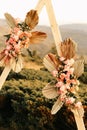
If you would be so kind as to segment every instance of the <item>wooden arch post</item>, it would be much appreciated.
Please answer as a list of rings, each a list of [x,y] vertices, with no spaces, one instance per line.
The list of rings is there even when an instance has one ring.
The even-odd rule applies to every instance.
[[[51,27],[54,38],[55,43],[58,55],[61,56],[60,46],[62,39],[58,25],[56,21],[56,20],[53,9],[52,5],[51,0],[39,0],[39,1],[35,9],[37,10],[38,14],[40,14],[41,10],[45,4],[46,8],[48,14],[49,20]]]
[[[46,5],[46,8],[48,15],[51,27],[54,38],[55,43],[58,55],[59,56],[61,56],[61,52],[60,47],[62,40],[62,39],[59,28],[56,21],[53,8],[52,5],[51,0],[39,0],[37,5],[35,9],[37,10],[37,11],[39,15],[42,9],[44,5],[45,7]],[[80,116],[78,112],[78,109],[76,109],[72,111],[71,109],[72,113],[73,112],[77,126],[78,130],[85,130],[84,121],[83,120],[83,116]]]

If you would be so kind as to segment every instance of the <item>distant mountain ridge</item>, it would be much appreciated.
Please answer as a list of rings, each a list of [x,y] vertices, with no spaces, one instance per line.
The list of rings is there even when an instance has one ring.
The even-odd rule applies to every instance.
[[[61,26],[63,30],[64,29],[69,29],[72,30],[70,29],[75,30],[87,32],[87,24],[66,24]]]
[[[81,54],[87,54],[87,42],[86,44],[87,40],[87,24],[65,24],[67,25],[63,25],[59,26],[60,32],[63,40],[70,37],[75,41],[77,42],[78,46],[78,53]],[[42,31],[46,33],[47,33],[47,37],[45,41],[44,42],[40,44],[32,45],[29,47],[31,50],[37,50],[37,53],[41,55],[42,57],[47,53],[48,53],[50,49],[54,46],[55,46],[54,41],[53,34],[52,36],[52,31],[50,27],[51,26],[43,26],[39,25],[32,31],[36,30],[38,31]],[[3,47],[4,45],[4,39],[3,35],[8,34],[9,30],[9,28],[5,20],[1,19],[0,20],[0,45],[1,43],[0,47]]]

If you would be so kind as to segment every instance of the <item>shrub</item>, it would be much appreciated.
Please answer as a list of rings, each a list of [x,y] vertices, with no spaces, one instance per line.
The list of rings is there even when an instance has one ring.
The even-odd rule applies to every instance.
[[[50,111],[55,100],[49,100],[42,95],[42,88],[49,82],[53,80],[53,77],[49,73],[48,71],[44,69],[40,70],[24,69],[19,73],[18,74],[11,71],[11,72],[8,77],[7,80],[4,85],[0,92],[0,127],[7,128],[10,130],[59,130],[77,130],[75,122],[73,115],[66,107],[62,107],[62,109],[55,115],[51,115]],[[86,84],[82,83],[82,80],[81,83],[79,93],[82,101],[85,107],[85,116],[84,118],[85,124],[87,127],[87,99]]]

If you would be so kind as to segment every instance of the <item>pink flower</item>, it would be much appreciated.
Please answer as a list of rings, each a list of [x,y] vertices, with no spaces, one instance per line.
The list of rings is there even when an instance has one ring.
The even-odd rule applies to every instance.
[[[69,59],[71,60],[66,60],[64,63],[69,66],[72,66],[74,63],[74,59]]]
[[[63,84],[63,82],[61,81],[57,83],[56,86],[57,87],[61,87]]]
[[[65,77],[66,81],[70,79],[70,74],[71,73],[67,72]]]
[[[76,104],[75,102],[75,107],[77,108],[81,108],[82,104],[81,102],[77,102]]]
[[[52,71],[52,74],[55,78],[58,74],[58,71],[57,70],[53,70],[55,71]]]
[[[75,98],[71,97],[68,98],[67,97],[65,103],[68,104],[73,104],[75,102]]]
[[[68,72],[68,73],[73,74],[74,70],[74,68],[70,68]]]
[[[5,43],[10,44],[16,44],[16,42],[14,38],[12,37],[10,37],[8,41]]]
[[[18,34],[18,32],[22,32],[20,30],[20,28],[16,27],[12,30],[12,34],[15,33],[13,34]]]
[[[77,85],[79,86],[80,84],[79,80],[76,80]]]
[[[13,57],[17,57],[17,53],[16,55],[15,51],[12,51],[12,55]]]
[[[68,89],[70,89],[70,84],[68,82],[66,85],[65,83],[66,89],[70,90]]]
[[[14,47],[16,53],[19,53],[20,52],[20,48],[19,44],[16,44]]]
[[[61,81],[63,81],[66,76],[66,74],[62,73],[61,72],[60,77]]]
[[[66,97],[66,95],[65,94],[61,94],[60,96],[60,100],[63,101],[65,101]]]
[[[61,94],[63,92],[66,92],[66,86],[64,85],[62,85],[59,90],[60,90]]]
[[[77,87],[74,86],[72,87],[71,87],[69,91],[73,93],[74,94],[76,94],[76,89],[75,88]]]
[[[9,54],[8,50],[5,50],[5,55],[8,55]]]
[[[61,87],[59,87],[61,88],[57,91],[58,95],[62,96],[60,95],[66,95],[67,91],[67,89],[63,86]]]
[[[64,61],[66,59],[64,57],[60,57],[60,61]]]
[[[77,84],[77,80],[76,79],[72,79],[71,82],[72,84],[76,85]]]
[[[19,36],[14,34],[13,34],[10,36],[14,38],[16,42],[19,40]]]
[[[17,42],[17,40],[22,33],[24,33],[19,29],[21,28],[16,27],[12,30],[11,31],[11,37],[15,39]]]
[[[65,65],[64,67],[64,71],[69,71],[70,67],[71,66]]]
[[[6,47],[6,51],[7,49],[8,51],[12,49],[12,45],[7,45]]]

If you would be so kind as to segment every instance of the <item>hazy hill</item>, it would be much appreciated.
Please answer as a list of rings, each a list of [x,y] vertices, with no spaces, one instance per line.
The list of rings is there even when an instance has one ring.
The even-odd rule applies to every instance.
[[[77,42],[78,46],[78,53],[81,54],[87,54],[87,44],[86,46],[87,39],[87,24],[66,24],[68,25],[63,25],[59,26],[62,37],[62,39],[68,38],[70,37]],[[38,54],[41,54],[39,55],[43,56],[55,45],[54,42],[54,41],[51,29],[49,26],[39,26],[39,25],[34,29],[37,30],[42,31],[47,33],[47,38],[44,42],[40,44],[32,45],[30,47],[31,50],[37,50]],[[0,20],[0,47],[3,47],[4,45],[4,39],[3,35],[7,34],[9,32],[9,28],[8,25],[7,25],[5,20],[1,19]]]

